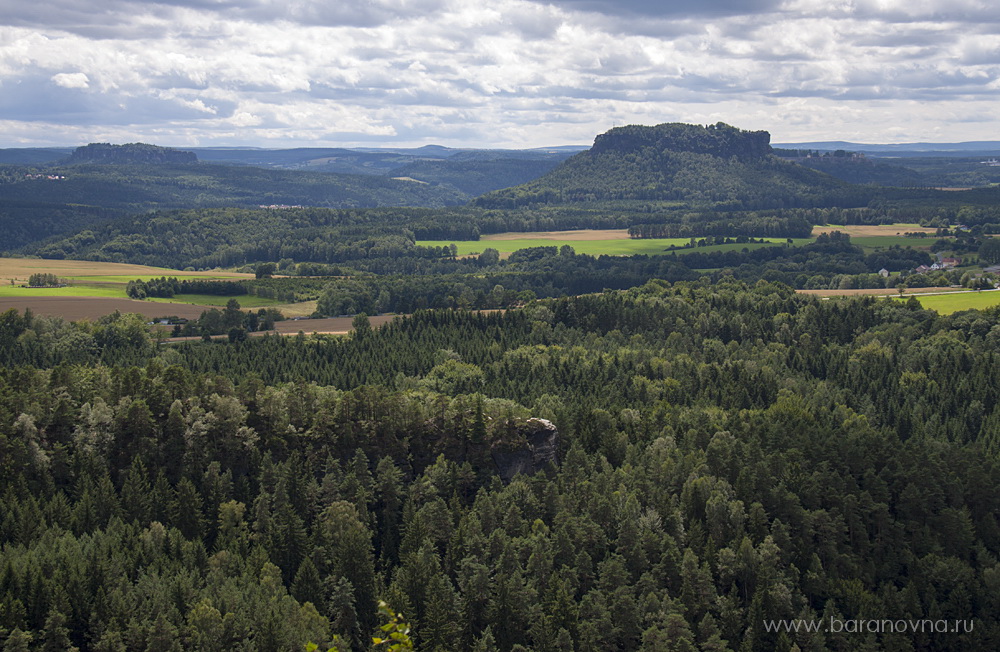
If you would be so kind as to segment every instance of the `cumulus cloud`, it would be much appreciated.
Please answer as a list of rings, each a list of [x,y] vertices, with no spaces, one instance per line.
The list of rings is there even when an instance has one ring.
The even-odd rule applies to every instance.
[[[65,88],[75,88],[80,89],[89,87],[89,79],[85,73],[58,73],[51,78],[54,83],[59,86]]]
[[[322,0],[107,0],[97,9],[81,0],[54,0],[48,4],[20,3],[0,16],[0,143],[62,144],[94,140],[146,139],[166,144],[339,145],[387,142],[488,146],[530,146],[586,142],[616,123],[723,122],[770,131],[783,140],[899,136],[902,128],[915,140],[928,140],[937,132],[958,140],[979,132],[1000,84],[999,13],[984,0],[681,0],[664,4],[633,0],[347,0],[339,3]]]

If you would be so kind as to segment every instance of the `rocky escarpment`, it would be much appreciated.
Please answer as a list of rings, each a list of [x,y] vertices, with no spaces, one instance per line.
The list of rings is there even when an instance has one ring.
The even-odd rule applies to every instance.
[[[594,144],[590,151],[593,156],[608,153],[620,153],[638,155],[647,150],[656,153],[665,151],[699,153],[725,158],[734,157],[748,161],[764,159],[771,154],[770,135],[767,131],[752,131],[742,130],[720,122],[714,125],[704,126],[676,123],[647,126],[633,125],[614,128],[596,137]]]
[[[496,442],[492,450],[492,458],[503,481],[508,484],[517,474],[532,475],[539,471],[556,466],[558,462],[558,432],[554,424],[545,419],[531,418],[518,425],[515,438],[511,441]]]
[[[120,145],[115,145],[107,143],[91,143],[91,144],[77,148],[65,163],[70,164],[92,163],[115,164],[174,164],[193,163],[197,162],[197,157],[193,152],[178,150],[142,143],[132,143]]]

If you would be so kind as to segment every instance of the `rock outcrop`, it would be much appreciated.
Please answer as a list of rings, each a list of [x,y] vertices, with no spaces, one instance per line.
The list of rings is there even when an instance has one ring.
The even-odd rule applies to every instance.
[[[88,145],[77,148],[65,163],[69,164],[92,163],[115,164],[162,164],[193,163],[197,162],[197,157],[193,152],[178,150],[142,143],[132,143],[120,145],[115,145],[107,143],[93,143]]]
[[[508,484],[517,474],[533,475],[539,471],[558,465],[558,432],[554,424],[545,419],[531,418],[518,425],[516,441],[497,443],[492,450],[492,456],[502,480]]]

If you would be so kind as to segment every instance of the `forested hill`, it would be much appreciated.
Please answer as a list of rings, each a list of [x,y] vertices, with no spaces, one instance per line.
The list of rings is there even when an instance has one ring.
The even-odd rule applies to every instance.
[[[523,185],[490,193],[475,200],[476,206],[504,208],[543,203],[605,201],[610,200],[676,200],[723,207],[750,209],[854,204],[863,201],[864,192],[825,174],[783,161],[772,155],[767,131],[749,132],[721,123],[704,127],[684,124],[663,124],[655,126],[631,126],[615,128],[597,137],[592,148],[572,157],[547,175]]]
[[[197,162],[197,156],[192,152],[179,150],[142,143],[130,143],[122,145],[115,145],[107,143],[92,143],[76,149],[66,162],[70,164],[85,163],[101,163],[124,164],[138,163],[143,164],[178,163],[192,163]]]
[[[117,217],[139,214],[158,209],[211,208],[227,206],[248,207],[279,205],[293,205],[350,208],[389,206],[418,206],[439,207],[464,203],[468,196],[452,188],[378,176],[335,174],[198,163],[178,164],[92,164],[45,167],[43,175],[23,167],[0,168],[0,241],[6,249],[14,249],[46,238],[99,226]]]

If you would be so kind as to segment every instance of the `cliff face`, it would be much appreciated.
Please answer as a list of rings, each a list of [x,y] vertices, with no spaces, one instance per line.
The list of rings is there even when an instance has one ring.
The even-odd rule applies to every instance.
[[[194,163],[198,160],[196,155],[192,152],[178,150],[141,143],[132,143],[121,145],[115,145],[107,143],[93,143],[88,145],[77,148],[65,163],[69,164],[92,163],[119,164],[163,164]]]
[[[650,126],[633,125],[614,128],[596,137],[591,153],[595,155],[614,152],[639,154],[644,150],[682,152],[705,154],[726,158],[733,157],[749,161],[762,159],[771,154],[770,135],[767,131],[746,131],[721,123],[704,127],[689,124],[673,123]]]
[[[518,427],[519,442],[513,445],[509,444],[494,447],[492,454],[493,460],[504,483],[508,483],[518,474],[532,475],[539,471],[558,464],[558,433],[555,425],[546,419],[530,418]]]

